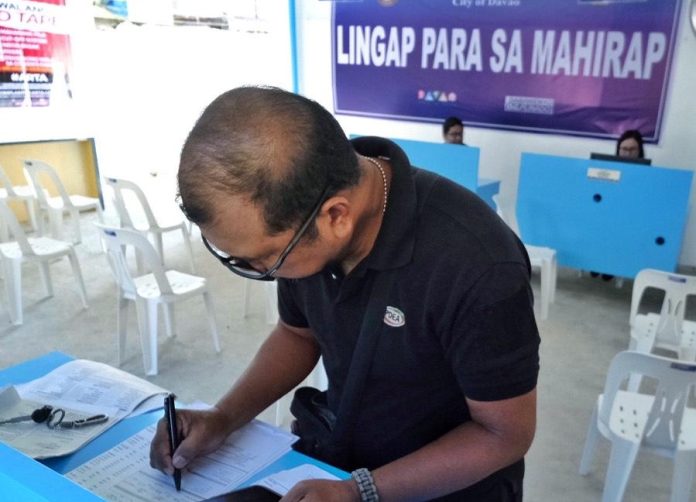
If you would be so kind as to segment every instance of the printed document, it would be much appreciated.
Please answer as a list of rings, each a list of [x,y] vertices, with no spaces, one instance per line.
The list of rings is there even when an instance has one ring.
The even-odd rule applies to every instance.
[[[150,444],[155,432],[155,424],[149,427],[66,474],[68,478],[101,497],[112,502],[149,501],[161,500],[169,502],[186,501],[198,501],[231,491],[289,451],[297,437],[290,433],[260,421],[255,420],[231,434],[221,448],[191,463],[182,473],[181,492],[176,491],[172,477],[150,467],[149,462]]]
[[[145,380],[105,364],[86,360],[73,360],[62,365],[41,378],[16,386],[16,391],[4,390],[0,396],[0,421],[23,415],[30,415],[32,411],[45,405],[66,410],[65,421],[80,419],[105,413],[109,418],[107,422],[78,429],[49,429],[45,423],[36,423],[32,421],[0,425],[0,440],[30,456],[39,459],[65,455],[73,452],[133,412],[142,413],[162,406],[161,396],[168,394],[166,390]],[[160,396],[156,401],[152,396]]]

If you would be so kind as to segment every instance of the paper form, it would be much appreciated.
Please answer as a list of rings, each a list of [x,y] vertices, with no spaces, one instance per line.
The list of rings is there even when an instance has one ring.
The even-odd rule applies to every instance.
[[[287,453],[297,437],[276,427],[255,420],[232,434],[218,450],[195,461],[182,471],[182,490],[177,493],[172,477],[150,467],[149,462],[149,450],[156,426],[152,425],[106,452],[98,456],[66,474],[68,478],[106,500],[115,502],[138,501],[196,501],[222,494],[238,487],[257,472]]]
[[[267,487],[272,491],[282,496],[288,493],[292,487],[300,481],[311,479],[340,480],[336,476],[312,464],[303,464],[297,467],[275,473],[260,480],[255,484]]]
[[[147,381],[105,364],[86,360],[74,360],[60,366],[41,378],[16,386],[16,392],[3,391],[0,401],[0,420],[28,414],[44,405],[66,410],[66,421],[102,414],[106,414],[109,418],[107,422],[78,429],[48,429],[45,423],[25,422],[0,426],[0,440],[30,456],[39,459],[65,455],[73,452],[130,414],[137,408],[137,413],[142,413],[162,406],[161,396],[166,394],[166,390]],[[157,400],[152,396],[160,396]]]

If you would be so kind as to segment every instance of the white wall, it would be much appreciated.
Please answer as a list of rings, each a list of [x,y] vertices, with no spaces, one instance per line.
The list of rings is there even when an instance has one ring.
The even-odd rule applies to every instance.
[[[696,81],[696,36],[690,28],[688,20],[689,2],[684,2],[672,70],[672,74],[660,143],[646,146],[646,156],[653,159],[654,165],[696,170],[696,93],[693,86]],[[480,177],[501,179],[501,203],[510,215],[515,204],[520,156],[523,151],[587,158],[590,152],[614,153],[615,144],[613,140],[586,139],[567,136],[513,132],[467,127],[465,134],[466,143],[481,148]],[[333,111],[330,30],[331,2],[317,2],[313,0],[298,0],[298,27],[301,40],[300,49],[300,89],[303,94],[318,101]],[[368,134],[438,142],[442,140],[440,125],[401,121],[363,118],[342,115],[337,117],[347,133]],[[696,180],[692,187],[692,205],[680,261],[681,265],[696,266],[696,192]]]

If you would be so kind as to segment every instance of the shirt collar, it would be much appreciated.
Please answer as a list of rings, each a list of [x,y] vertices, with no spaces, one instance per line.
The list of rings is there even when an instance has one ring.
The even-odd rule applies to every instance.
[[[368,268],[379,270],[385,270],[402,267],[411,261],[415,242],[415,233],[417,197],[410,163],[404,151],[394,143],[388,140],[376,137],[360,137],[351,141],[356,151],[363,156],[374,157],[387,157],[390,162],[392,176],[388,194],[386,210],[378,236],[370,253],[356,269],[355,272],[363,271]]]

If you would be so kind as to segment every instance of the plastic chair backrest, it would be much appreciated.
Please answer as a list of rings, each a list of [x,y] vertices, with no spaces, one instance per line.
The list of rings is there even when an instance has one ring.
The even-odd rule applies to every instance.
[[[13,240],[17,242],[23,255],[28,256],[35,254],[27,238],[25,233],[15,215],[13,211],[9,207],[4,200],[0,200],[0,218],[6,223],[13,238]]]
[[[3,168],[0,165],[0,183],[6,191],[8,198],[17,197],[17,195],[11,182],[9,178],[6,174]]]
[[[27,178],[32,186],[41,206],[45,207],[49,207],[48,201],[46,197],[46,192],[50,193],[49,187],[45,186],[42,182],[42,175],[49,178],[54,189],[61,198],[65,207],[71,207],[72,203],[68,194],[63,184],[54,168],[43,161],[35,160],[24,160],[24,165],[25,171],[28,175]]]
[[[133,230],[114,227],[94,223],[100,230],[101,236],[106,244],[110,263],[116,281],[123,290],[131,294],[136,294],[136,289],[126,256],[126,248],[130,246],[142,257],[145,267],[150,270],[155,278],[161,294],[173,294],[172,289],[158,254],[153,246],[145,236]]]
[[[665,294],[659,314],[660,317],[656,331],[656,337],[669,340],[678,345],[681,337],[682,329],[682,324],[685,315],[687,296],[696,296],[696,276],[689,276],[652,269],[644,269],[637,274],[633,287],[629,323],[634,327],[634,320],[638,314],[641,301],[646,289],[651,288],[663,290]]]
[[[128,193],[134,195],[141,207],[142,212],[145,216],[149,228],[157,227],[157,222],[143,191],[136,183],[128,180],[110,177],[106,177],[106,183],[113,189],[114,195],[114,202],[118,212],[122,227],[130,228],[134,228],[134,221],[126,203],[126,198]]]
[[[687,403],[691,385],[696,385],[696,363],[688,363],[655,355],[628,351],[623,351],[616,355],[611,362],[604,389],[604,397],[599,413],[599,418],[605,425],[609,424],[614,401],[623,381],[627,379],[631,373],[637,373],[657,380],[657,388],[654,394],[654,400],[646,424],[642,441],[646,446],[675,450],[679,437],[684,409]]]

